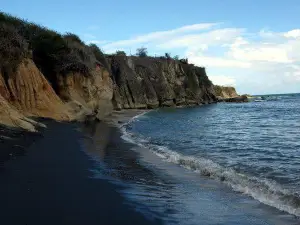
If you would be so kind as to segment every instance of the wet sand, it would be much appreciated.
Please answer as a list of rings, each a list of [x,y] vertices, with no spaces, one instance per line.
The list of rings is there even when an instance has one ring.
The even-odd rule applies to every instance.
[[[0,224],[11,225],[61,225],[65,224],[76,225],[89,224],[87,225],[100,224],[108,225],[119,224],[162,224],[159,220],[146,217],[141,213],[136,211],[134,206],[129,206],[119,192],[123,188],[117,184],[113,184],[106,179],[96,179],[91,171],[97,162],[90,155],[95,147],[102,149],[104,155],[108,145],[115,144],[112,133],[116,128],[110,125],[123,123],[140,111],[130,111],[126,113],[121,112],[107,119],[103,126],[97,126],[97,132],[100,132],[101,136],[96,142],[90,143],[90,135],[93,134],[93,126],[89,124],[80,124],[60,123],[53,121],[44,121],[49,127],[41,131],[40,135],[23,133],[23,138],[17,133],[15,139],[3,139],[0,143],[0,151],[7,152],[1,155],[0,180]],[[17,154],[12,150],[14,145],[20,146]],[[126,145],[116,146],[125,151]],[[106,122],[115,121],[108,126]]]

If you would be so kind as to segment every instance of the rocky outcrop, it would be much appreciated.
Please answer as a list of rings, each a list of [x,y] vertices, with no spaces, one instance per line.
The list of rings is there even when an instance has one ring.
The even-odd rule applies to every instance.
[[[228,87],[224,86],[214,85],[214,89],[217,96],[218,102],[233,102],[237,103],[244,102],[248,102],[249,100],[250,99],[246,96],[248,95],[238,95],[234,87]]]
[[[32,120],[26,117],[15,108],[11,105],[0,95],[0,123],[10,127],[16,127],[33,132],[37,131],[36,130],[36,127],[40,126],[44,126],[43,125]]]
[[[229,102],[238,103],[249,102],[249,98],[245,95],[242,95],[234,97],[230,98],[220,99],[219,102]]]
[[[176,106],[187,105],[198,105],[207,103],[211,103],[216,101],[213,85],[206,75],[205,69],[189,64],[183,63],[177,60],[163,58],[145,57],[112,56],[108,58],[111,65],[112,78],[114,82],[114,93],[113,104],[116,109],[141,108],[150,108]]]
[[[234,87],[226,86],[224,86],[214,85],[214,89],[217,97],[219,99],[224,99],[237,97],[239,96],[236,91]]]

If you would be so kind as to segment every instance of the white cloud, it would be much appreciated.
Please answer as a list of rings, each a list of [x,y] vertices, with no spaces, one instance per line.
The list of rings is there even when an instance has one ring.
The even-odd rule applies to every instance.
[[[283,34],[285,37],[290,38],[300,38],[300,29],[295,29],[290,31],[289,31]]]
[[[189,57],[188,55],[189,61],[189,62],[199,66],[210,67],[222,67],[241,68],[250,68],[252,63],[240,61],[236,60],[223,58],[219,57],[212,57],[197,55],[190,55]]]
[[[188,48],[192,48],[196,47],[200,45],[212,46],[213,45],[220,45],[228,43],[230,43],[239,35],[243,32],[243,29],[231,28],[227,28],[223,29],[219,29],[203,33],[186,35],[176,37],[172,39],[162,43],[163,44],[158,45],[158,47],[167,49],[178,48],[186,47]]]
[[[236,81],[234,77],[222,75],[209,75],[209,79],[215,84],[217,85],[230,86],[234,86],[236,85]]]
[[[233,58],[236,59],[247,61],[265,61],[283,63],[287,63],[291,62],[291,59],[289,59],[287,49],[283,48],[282,46],[266,44],[262,43],[264,44],[252,45],[251,44],[240,46],[233,46],[229,52],[228,51],[228,56]]]
[[[143,44],[151,42],[164,42],[169,40],[170,39],[174,38],[174,36],[181,35],[187,33],[209,29],[217,25],[219,23],[202,23],[198,24],[190,25],[171,30],[155,32],[147,34],[134,37],[130,39],[117,41],[115,42],[110,43],[105,46],[104,45],[104,49],[109,49],[107,50],[113,51],[117,50],[121,47],[125,47]]]

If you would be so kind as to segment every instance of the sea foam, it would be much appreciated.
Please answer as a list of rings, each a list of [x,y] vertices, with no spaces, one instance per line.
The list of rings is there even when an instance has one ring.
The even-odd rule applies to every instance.
[[[134,117],[120,128],[123,133],[122,138],[126,141],[148,149],[163,160],[180,166],[193,171],[211,179],[217,180],[231,187],[235,191],[243,193],[265,204],[297,216],[300,216],[300,197],[298,193],[293,193],[283,187],[274,181],[265,179],[261,179],[238,172],[231,168],[224,167],[217,163],[209,159],[191,156],[187,156],[172,150],[165,146],[160,146],[153,143],[140,135],[129,132],[127,128],[132,122],[137,121],[145,116],[147,112],[145,112]]]

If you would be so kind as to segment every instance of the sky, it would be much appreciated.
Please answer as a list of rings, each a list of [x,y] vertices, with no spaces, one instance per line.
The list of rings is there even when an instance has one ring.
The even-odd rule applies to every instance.
[[[0,10],[25,19],[35,22],[62,33],[69,32],[75,33],[87,43],[94,43],[107,53],[112,53],[118,50],[123,50],[130,54],[135,54],[137,47],[147,47],[149,55],[163,55],[167,52],[173,56],[178,55],[182,58],[188,58],[190,63],[206,67],[207,74],[214,84],[235,86],[239,93],[258,94],[296,93],[300,91],[300,0],[183,0],[116,0],[112,1],[90,0],[59,0],[44,1],[38,0],[1,0]]]

